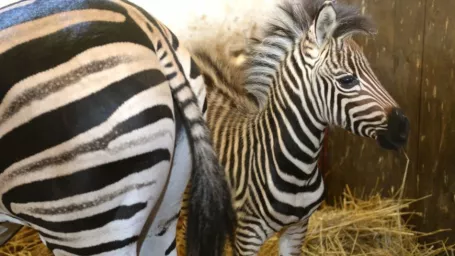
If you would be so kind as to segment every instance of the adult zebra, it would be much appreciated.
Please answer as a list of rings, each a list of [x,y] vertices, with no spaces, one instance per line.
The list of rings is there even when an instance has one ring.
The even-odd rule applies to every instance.
[[[323,200],[325,190],[322,177],[317,164],[323,141],[325,129],[329,126],[339,126],[357,135],[373,138],[385,149],[397,149],[406,143],[409,130],[409,122],[394,100],[378,81],[361,49],[350,36],[359,33],[373,33],[373,23],[354,7],[332,1],[312,0],[300,0],[298,4],[289,0],[280,5],[272,20],[265,30],[264,36],[250,45],[251,50],[243,68],[236,68],[222,56],[215,57],[219,52],[200,42],[193,45],[191,51],[207,82],[208,113],[207,121],[213,133],[215,148],[222,163],[234,194],[238,220],[235,249],[238,255],[256,255],[261,245],[272,235],[286,228],[280,239],[280,255],[300,255],[309,217],[320,205]]]
[[[56,255],[136,255],[145,233],[151,234],[144,255],[175,255],[175,226],[185,185],[191,178],[190,225],[187,243],[189,255],[221,255],[226,238],[233,235],[235,221],[229,188],[216,157],[205,121],[205,83],[188,52],[165,26],[138,7],[125,0],[25,0],[0,8],[0,221],[11,221],[37,229],[43,241]]]

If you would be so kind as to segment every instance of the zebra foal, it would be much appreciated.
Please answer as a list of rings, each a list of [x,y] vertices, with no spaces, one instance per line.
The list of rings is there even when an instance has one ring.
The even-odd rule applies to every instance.
[[[320,205],[324,198],[325,189],[322,176],[317,164],[326,128],[330,126],[338,126],[354,134],[375,139],[384,149],[398,149],[406,143],[409,130],[409,122],[396,102],[383,87],[375,75],[361,49],[350,36],[360,33],[370,34],[374,31],[372,22],[354,7],[333,1],[307,0],[294,1],[289,0],[280,5],[262,35],[248,45],[247,61],[242,67],[236,68],[209,46],[201,46],[202,42],[192,45],[191,51],[207,82],[208,124],[213,133],[215,147],[231,187],[238,219],[235,244],[236,255],[256,255],[264,242],[274,234],[285,229],[279,241],[280,255],[300,255],[309,217]]]
[[[205,122],[206,104],[206,92],[204,80],[189,54],[170,30],[140,8],[125,0],[25,0],[0,8],[0,221],[8,221],[31,226],[39,232],[44,243],[57,255],[137,255],[144,240],[143,255],[176,255],[175,244],[176,222],[185,185],[191,180],[188,245],[188,255],[221,255],[226,238],[233,235],[234,216],[229,189],[211,144],[210,134]]]

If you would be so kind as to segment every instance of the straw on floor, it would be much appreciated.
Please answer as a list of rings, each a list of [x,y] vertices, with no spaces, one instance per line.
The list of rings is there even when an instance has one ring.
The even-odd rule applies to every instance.
[[[453,247],[446,246],[443,241],[438,242],[440,246],[436,244],[424,245],[417,242],[419,236],[430,235],[413,231],[405,223],[406,216],[413,215],[405,210],[417,200],[398,200],[398,197],[392,198],[382,198],[379,194],[373,195],[367,200],[362,200],[353,196],[349,189],[347,189],[341,202],[335,207],[325,206],[314,214],[310,220],[308,233],[305,244],[302,249],[304,255],[327,255],[334,256],[357,255],[368,255],[389,256],[396,255],[411,256],[453,255]],[[278,255],[278,235],[273,237],[262,247],[259,256]],[[185,222],[179,222],[178,245],[179,255],[184,255],[184,248],[183,239],[185,227]],[[227,255],[231,255],[231,248],[227,246]]]
[[[438,246],[434,244],[428,245],[419,244],[417,240],[419,236],[430,235],[413,231],[407,226],[405,221],[409,215],[414,213],[407,212],[409,205],[417,200],[399,200],[398,197],[392,198],[382,198],[379,194],[371,195],[367,201],[355,197],[347,188],[343,198],[335,207],[325,205],[311,217],[307,239],[303,248],[304,255],[327,255],[331,256],[358,255],[370,255],[387,256],[391,255],[416,256],[453,255],[453,247],[446,246],[441,240]],[[13,239],[0,249],[0,256],[32,256],[36,255],[43,256],[52,255],[40,241],[38,235],[32,230],[24,227]],[[185,216],[179,220],[177,246],[179,255],[185,255],[184,237],[185,233]],[[277,242],[278,236],[273,236],[261,249],[260,256],[277,255]],[[229,244],[226,248],[226,255],[231,255],[231,249]]]
[[[0,248],[0,256],[49,256],[53,255],[42,243],[37,232],[30,228],[24,227],[8,242],[4,246]]]

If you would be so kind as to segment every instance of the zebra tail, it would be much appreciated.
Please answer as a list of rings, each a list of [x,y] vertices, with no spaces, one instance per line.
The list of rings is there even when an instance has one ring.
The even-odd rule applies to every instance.
[[[186,240],[186,250],[188,256],[214,256],[223,255],[224,247],[227,240],[234,241],[234,231],[236,220],[235,214],[232,203],[231,194],[224,172],[219,163],[211,141],[211,134],[204,119],[201,111],[198,106],[197,99],[187,85],[187,88],[179,90],[174,95],[177,100],[177,104],[182,114],[183,122],[187,131],[189,140],[192,146],[193,166],[190,182],[188,205],[188,210]],[[193,96],[189,101],[187,93],[191,93]]]

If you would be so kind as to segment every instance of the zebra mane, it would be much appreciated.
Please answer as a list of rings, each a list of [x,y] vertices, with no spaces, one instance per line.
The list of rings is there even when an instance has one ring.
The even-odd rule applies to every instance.
[[[308,31],[325,0],[283,0],[272,13],[273,17],[262,29],[262,35],[251,38],[249,44],[247,52],[247,64],[245,86],[248,92],[256,97],[260,106],[264,105],[267,101],[268,91],[272,79],[281,61],[285,56],[302,37]],[[370,18],[362,14],[356,6],[342,4],[334,0],[334,7],[337,14],[337,26],[332,36],[338,38],[349,34],[356,33],[375,34],[375,28]]]

